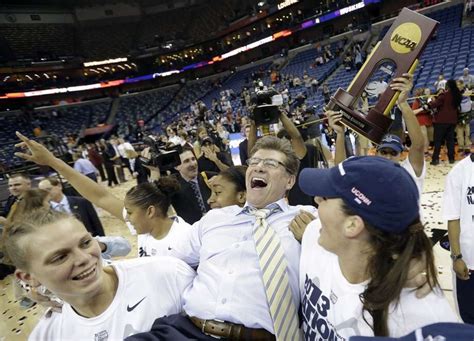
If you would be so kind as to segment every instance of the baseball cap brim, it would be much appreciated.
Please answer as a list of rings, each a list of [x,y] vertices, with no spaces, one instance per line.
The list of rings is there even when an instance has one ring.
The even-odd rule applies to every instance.
[[[395,144],[389,143],[384,143],[386,144],[382,144],[378,145],[377,150],[383,149],[384,148],[388,148],[397,151],[399,153],[400,153],[404,150],[399,146]]]
[[[299,178],[299,185],[301,190],[306,194],[311,196],[332,197],[337,197],[338,195],[336,188],[333,183],[331,173],[335,169],[324,169],[310,168],[306,168],[301,171]]]

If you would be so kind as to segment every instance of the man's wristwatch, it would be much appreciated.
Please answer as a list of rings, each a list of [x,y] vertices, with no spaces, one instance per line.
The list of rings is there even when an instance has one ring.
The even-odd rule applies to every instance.
[[[451,254],[450,256],[453,262],[454,261],[455,261],[459,259],[462,259],[462,255],[461,253],[456,255],[455,254]]]

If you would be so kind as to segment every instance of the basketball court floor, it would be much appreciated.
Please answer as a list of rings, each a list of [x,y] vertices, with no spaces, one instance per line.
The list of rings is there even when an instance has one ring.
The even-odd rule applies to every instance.
[[[11,280],[11,275],[0,282],[0,341],[9,340],[25,340],[45,310],[38,305],[26,310],[20,308],[19,303],[14,298]],[[440,165],[432,166],[427,161],[427,172],[422,199],[422,205],[426,226],[425,230],[428,235],[437,241],[447,234],[447,223],[442,220],[441,209],[445,177],[452,167],[446,160],[446,155],[442,155]],[[454,306],[452,287],[452,281],[451,262],[448,251],[441,248],[438,241],[434,247],[435,257],[441,286],[450,302]],[[137,256],[136,237],[131,236],[125,224],[102,210],[99,213],[107,235],[119,235],[124,236],[132,243],[132,250],[127,259]],[[109,190],[118,197],[123,198],[128,189],[134,185],[136,181],[129,181]]]

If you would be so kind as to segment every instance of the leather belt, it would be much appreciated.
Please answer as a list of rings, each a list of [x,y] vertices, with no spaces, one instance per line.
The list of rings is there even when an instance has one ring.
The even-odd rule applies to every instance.
[[[187,316],[195,326],[201,330],[201,332],[212,337],[222,338],[226,338],[233,341],[247,340],[256,341],[274,341],[276,337],[265,329],[252,329],[239,324],[235,324],[228,322],[224,322],[213,320],[205,320],[195,317]]]

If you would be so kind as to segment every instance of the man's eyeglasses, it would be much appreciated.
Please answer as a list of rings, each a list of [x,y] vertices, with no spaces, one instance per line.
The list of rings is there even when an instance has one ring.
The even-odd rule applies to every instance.
[[[385,156],[390,155],[394,157],[398,156],[400,153],[394,150],[387,150],[383,149],[378,151],[381,155]]]
[[[246,162],[248,166],[256,166],[262,162],[263,162],[263,165],[265,168],[274,169],[278,168],[280,165],[286,169],[287,171],[287,168],[285,164],[277,160],[269,158],[265,159],[254,157],[251,158],[249,158]]]

